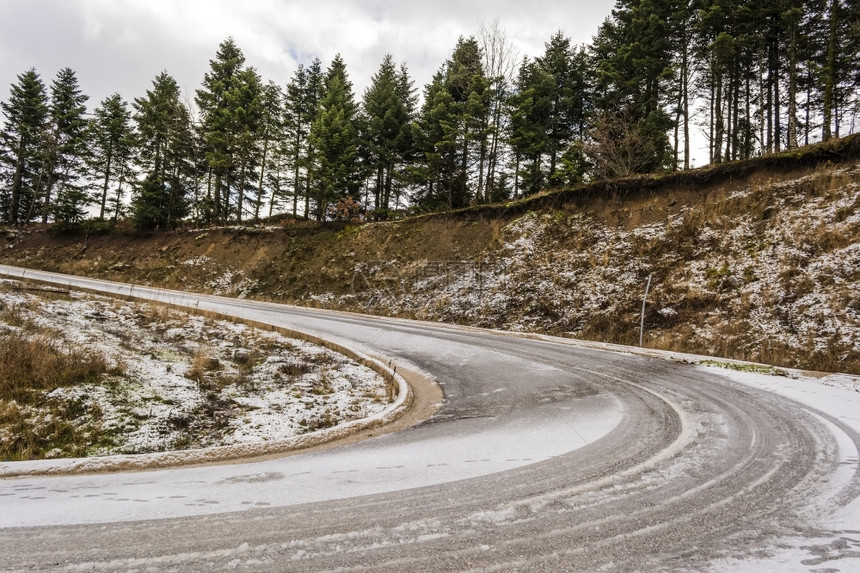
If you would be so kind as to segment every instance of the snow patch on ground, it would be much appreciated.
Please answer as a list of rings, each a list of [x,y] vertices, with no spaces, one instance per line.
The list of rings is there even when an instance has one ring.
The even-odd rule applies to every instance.
[[[235,296],[239,298],[245,298],[257,287],[257,281],[245,276],[244,271],[232,269],[228,268],[205,284],[205,288],[211,291],[213,294],[221,296]]]
[[[75,422],[110,437],[110,444],[92,448],[90,455],[149,452],[277,441],[382,413],[388,405],[385,380],[374,371],[324,347],[232,322],[201,317],[153,304],[125,302],[101,296],[72,292],[45,297],[43,293],[23,290],[18,282],[6,280],[0,282],[0,308],[13,309],[20,320],[62,339],[56,341],[103,354],[110,366],[123,373],[107,375],[102,383],[56,388],[47,395],[54,402],[79,404],[85,413]],[[0,322],[0,335],[25,328]],[[37,419],[44,413],[29,411],[30,418]],[[9,430],[0,428],[0,438]]]

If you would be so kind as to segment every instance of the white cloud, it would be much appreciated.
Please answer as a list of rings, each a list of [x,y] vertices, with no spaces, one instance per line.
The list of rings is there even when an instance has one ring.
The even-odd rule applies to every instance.
[[[398,62],[406,61],[417,87],[421,88],[451,53],[458,37],[476,34],[481,24],[496,21],[524,55],[539,55],[550,36],[559,29],[578,43],[588,42],[615,3],[611,0],[584,2],[481,0],[468,1],[323,0],[294,2],[289,0],[70,0],[0,0],[3,18],[0,22],[0,98],[5,100],[16,75],[34,66],[48,85],[58,70],[66,65],[76,71],[83,90],[90,95],[93,105],[116,90],[129,100],[143,95],[157,73],[166,69],[192,97],[221,41],[231,35],[245,54],[247,63],[256,67],[263,77],[282,85],[288,82],[298,65],[319,56],[326,65],[337,52],[342,54],[359,97],[385,54],[390,52]]]

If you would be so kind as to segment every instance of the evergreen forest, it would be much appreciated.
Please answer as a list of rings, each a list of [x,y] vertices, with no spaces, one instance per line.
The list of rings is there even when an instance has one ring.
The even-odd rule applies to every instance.
[[[416,88],[406,64],[385,55],[363,94],[356,94],[345,61],[340,55],[326,63],[316,59],[297,68],[286,86],[267,81],[248,63],[232,37],[220,43],[195,93],[186,95],[166,70],[153,79],[149,90],[129,102],[116,92],[91,108],[74,70],[61,69],[48,85],[34,68],[21,72],[0,107],[0,223],[52,222],[70,225],[93,219],[109,222],[128,220],[141,230],[167,230],[186,225],[242,224],[284,215],[321,221],[389,218],[404,213],[445,210],[520,198],[545,190],[634,175],[691,169],[697,139],[711,164],[748,159],[849,135],[860,123],[860,4],[857,0],[619,0],[588,45],[574,45],[562,30],[548,38],[541,56],[522,59],[498,24],[482,27],[475,36],[461,37],[426,87]]]

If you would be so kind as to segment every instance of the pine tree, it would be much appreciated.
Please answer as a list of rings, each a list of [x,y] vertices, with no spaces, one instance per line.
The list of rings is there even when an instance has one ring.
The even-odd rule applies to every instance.
[[[211,172],[206,156],[206,151],[202,135],[202,127],[199,114],[199,109],[194,105],[187,94],[182,101],[190,126],[189,135],[189,143],[186,150],[185,162],[188,173],[190,206],[189,213],[195,225],[210,224],[214,222],[214,205],[211,186],[212,181]]]
[[[544,55],[532,61],[525,60],[521,65],[515,88],[508,102],[510,117],[510,141],[514,156],[514,195],[535,193],[548,185],[557,186],[574,184],[582,181],[585,173],[585,163],[582,154],[582,141],[586,136],[593,105],[591,62],[584,49],[575,49],[562,33],[558,32],[546,43]]]
[[[285,96],[284,113],[285,151],[292,174],[292,214],[297,217],[299,199],[303,202],[303,214],[306,219],[309,215],[311,179],[312,175],[309,170],[313,153],[312,143],[309,137],[311,126],[317,115],[324,87],[324,78],[321,61],[316,57],[308,68],[300,65],[287,87]]]
[[[306,100],[306,108],[308,123],[308,135],[306,151],[302,161],[306,177],[306,183],[304,189],[304,219],[309,218],[315,174],[313,169],[315,158],[315,142],[310,136],[312,126],[320,114],[323,97],[326,91],[325,75],[322,69],[322,63],[319,58],[315,58],[308,69]]]
[[[418,160],[413,170],[414,180],[424,188],[414,197],[421,208],[433,210],[446,206],[450,209],[454,204],[454,187],[452,179],[455,172],[458,128],[456,103],[445,85],[443,68],[435,74],[430,84],[425,87],[424,102],[414,132]]]
[[[667,134],[673,126],[672,118],[666,113],[666,106],[672,100],[671,89],[674,77],[672,45],[668,28],[672,16],[671,3],[667,0],[619,0],[610,17],[605,20],[594,39],[591,49],[596,74],[595,97],[596,114],[600,116],[611,113],[624,122],[635,122],[637,131],[650,139],[648,147],[654,151],[653,160],[641,166],[643,171],[651,171],[674,165]]]
[[[557,173],[560,156],[572,140],[577,119],[575,115],[576,93],[576,81],[573,65],[573,54],[569,39],[559,32],[554,35],[546,45],[545,54],[537,60],[537,64],[552,81],[550,97],[549,123],[546,127],[549,160],[547,180],[550,185],[558,185],[560,179]]]
[[[0,103],[0,107],[6,119],[0,137],[0,204],[0,221],[15,223],[27,220],[32,206],[38,202],[39,185],[38,176],[42,162],[43,140],[48,123],[48,105],[46,88],[34,68],[18,75],[18,82],[11,87],[9,100]]]
[[[75,72],[68,67],[59,71],[51,87],[50,115],[51,119],[51,131],[46,145],[42,173],[43,189],[42,194],[44,198],[42,209],[43,223],[47,223],[49,215],[53,215],[56,220],[65,223],[74,223],[80,221],[86,213],[86,207],[93,201],[86,190],[87,185],[84,180],[88,145],[88,121],[85,116],[88,97],[81,92]],[[52,196],[56,189],[56,199],[52,201]]]
[[[695,20],[693,2],[689,0],[679,0],[671,5],[669,10],[670,14],[669,28],[672,45],[672,64],[676,70],[673,89],[676,95],[674,103],[674,125],[673,168],[677,170],[680,166],[686,170],[691,168],[691,136],[690,131],[691,109],[691,97],[690,90],[693,76],[694,64],[691,53],[694,45]],[[683,155],[680,149],[681,139],[684,143]]]
[[[134,119],[137,128],[138,166],[144,179],[137,184],[132,202],[133,217],[137,227],[143,229],[168,229],[176,227],[188,212],[188,190],[194,177],[194,164],[188,160],[193,154],[194,137],[188,110],[182,101],[178,84],[167,72],[163,72],[154,79],[152,89],[147,90],[146,96],[135,100],[133,106],[135,110]]]
[[[588,84],[590,77],[590,62],[583,50],[575,50],[563,33],[555,33],[546,45],[544,55],[531,62],[521,65],[516,94],[511,98],[512,120],[512,131],[519,160],[527,163],[518,180],[517,192],[521,183],[525,193],[537,192],[546,185],[558,186],[580,182],[584,174],[583,161],[576,156],[585,133],[592,102],[591,88]]]
[[[852,102],[857,107],[860,88],[860,25],[860,4],[855,0],[830,0],[826,15],[827,26],[826,45],[821,62],[821,79],[824,87],[823,91],[822,112],[823,119],[822,136],[824,140],[840,136],[844,115]]]
[[[124,181],[128,175],[133,146],[131,122],[131,113],[127,104],[117,92],[103,100],[94,113],[94,119],[91,124],[93,149],[90,159],[91,170],[100,177],[99,219],[104,219],[108,205],[109,193],[112,184],[117,184],[115,193],[112,197],[113,219],[116,220],[122,201]]]
[[[555,79],[536,62],[524,60],[520,67],[515,89],[508,101],[510,117],[510,133],[509,140],[514,153],[514,196],[527,195],[539,191],[544,185],[544,172],[542,166],[542,160],[550,146],[549,135],[552,115],[555,85]]]
[[[210,61],[210,71],[205,74],[202,87],[197,90],[195,99],[201,114],[201,133],[207,161],[213,177],[211,202],[213,207],[212,217],[218,221],[226,221],[229,216],[231,189],[237,166],[235,154],[235,110],[231,109],[231,103],[240,100],[238,96],[230,96],[230,92],[234,89],[245,62],[244,56],[232,37],[227,39],[220,44],[214,59]]]
[[[311,124],[315,118],[318,99],[314,88],[321,84],[321,62],[316,59],[309,70],[301,64],[287,86],[284,107],[285,155],[287,155],[289,166],[292,172],[292,215],[298,216],[298,202],[301,197],[307,206],[306,192],[307,180],[306,171],[309,146],[308,138]]]
[[[398,136],[398,143],[397,147],[402,164],[396,180],[397,185],[392,187],[391,192],[384,203],[388,204],[391,194],[395,195],[395,204],[399,204],[402,190],[412,184],[412,170],[414,166],[416,155],[415,127],[417,116],[418,95],[414,83],[410,76],[405,61],[400,66],[397,77],[397,91],[399,100],[404,104],[408,118],[408,123]]]
[[[366,90],[363,100],[363,107],[366,118],[366,128],[363,139],[366,143],[374,176],[374,207],[377,217],[384,217],[389,208],[393,189],[396,185],[396,181],[404,179],[406,165],[412,152],[412,125],[415,103],[412,85],[405,67],[397,68],[391,55],[386,55],[378,71],[372,78],[370,87]]]
[[[481,180],[482,162],[488,148],[491,91],[490,82],[483,71],[483,56],[479,43],[474,37],[466,38],[460,37],[450,58],[426,88],[425,102],[418,125],[422,164],[416,172],[427,187],[419,198],[425,208],[447,204],[448,208],[458,208],[482,199],[483,190],[472,182]]]
[[[264,88],[261,78],[254,68],[249,68],[238,73],[234,86],[227,92],[228,108],[230,115],[229,127],[234,144],[233,155],[237,167],[236,181],[237,193],[236,221],[243,222],[246,196],[255,192],[258,179],[255,175],[255,169],[260,165],[260,142],[263,137],[265,109],[263,98]],[[259,203],[252,196],[252,201],[256,206],[254,212],[258,216]]]
[[[341,57],[337,55],[326,72],[324,95],[321,99],[318,114],[311,127],[309,138],[312,148],[312,165],[310,169],[313,176],[313,199],[315,204],[317,220],[324,222],[328,206],[343,197],[357,198],[360,186],[361,174],[357,163],[359,154],[359,134],[356,123],[357,107],[354,101],[352,86],[347,77],[345,65]]]
[[[281,144],[284,138],[284,118],[283,93],[280,87],[269,81],[264,87],[261,96],[261,113],[260,132],[261,146],[259,163],[260,170],[257,188],[257,197],[254,204],[254,219],[259,221],[261,208],[265,201],[265,194],[269,192],[269,216],[272,216],[276,204],[281,204],[284,199],[284,192],[285,188],[283,180],[284,162],[284,150]]]
[[[301,179],[301,166],[307,144],[307,138],[309,130],[308,114],[306,110],[306,104],[308,75],[303,65],[299,66],[286,88],[284,107],[284,153],[288,158],[288,164],[292,172],[292,216],[297,216],[299,198],[302,194]]]
[[[488,133],[486,128],[490,101],[489,81],[483,71],[483,52],[474,36],[467,39],[460,38],[448,64],[446,84],[455,104],[459,117],[455,118],[459,126],[458,141],[459,152],[457,173],[453,180],[452,206],[460,207],[468,204],[474,200],[480,202],[482,198],[477,187],[470,185],[473,165],[480,165],[481,152],[486,148]]]

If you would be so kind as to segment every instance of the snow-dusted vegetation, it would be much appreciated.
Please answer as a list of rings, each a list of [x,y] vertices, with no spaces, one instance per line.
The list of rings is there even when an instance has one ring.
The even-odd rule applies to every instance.
[[[660,197],[630,205],[619,202],[599,210],[569,207],[551,212],[529,212],[501,227],[498,244],[475,262],[439,264],[398,261],[372,266],[356,264],[355,272],[365,287],[359,292],[335,298],[322,291],[313,296],[331,306],[357,305],[366,310],[520,331],[534,331],[627,344],[638,343],[639,314],[648,275],[654,273],[645,319],[645,341],[648,346],[825,370],[860,371],[860,165],[817,170],[795,179],[757,179],[712,195],[702,201],[675,205],[671,197]]]
[[[284,221],[282,227],[209,228],[146,237],[122,232],[61,234],[43,230],[0,229],[2,261],[13,265],[181,290],[510,330],[542,333],[631,345],[638,344],[642,298],[649,275],[653,275],[645,313],[643,342],[647,347],[763,362],[783,367],[860,373],[860,164],[845,147],[845,157],[835,163],[775,158],[725,166],[688,175],[684,173],[601,184],[529,197],[517,203],[482,206],[466,211],[373,223],[318,226],[311,222]]]
[[[280,440],[382,412],[388,403],[385,381],[377,373],[323,347],[228,321],[193,315],[163,306],[132,302],[3,280],[0,284],[0,356],[0,449],[3,459],[14,459],[135,453]]]

